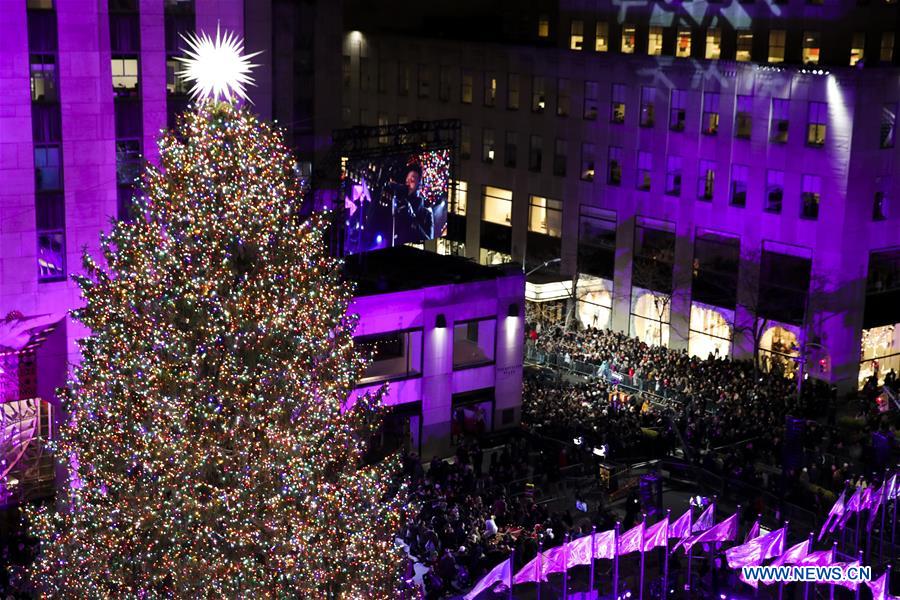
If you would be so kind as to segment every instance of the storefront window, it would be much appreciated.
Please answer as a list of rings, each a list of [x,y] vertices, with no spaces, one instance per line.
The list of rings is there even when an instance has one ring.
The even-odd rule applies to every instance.
[[[866,329],[862,330],[861,353],[861,360],[859,374],[859,386],[863,386],[869,377],[876,376],[879,386],[883,383],[886,374],[893,370],[895,374],[900,373],[900,323]]]
[[[704,359],[711,354],[718,358],[727,357],[731,354],[733,311],[723,308],[716,307],[694,302],[691,309],[689,340],[689,351],[691,355]]]
[[[668,346],[669,338],[670,304],[672,299],[669,295],[635,287],[632,294],[632,304],[630,330],[631,335],[650,345]]]
[[[607,329],[611,326],[612,306],[612,298],[613,282],[602,278],[585,275],[579,275],[576,291],[578,298],[577,312],[579,321],[582,327],[591,327],[597,329]]]
[[[761,368],[767,372],[780,371],[790,378],[794,376],[797,368],[797,363],[796,359],[799,355],[798,330],[794,327],[783,325],[777,325],[771,327],[764,332],[760,341],[760,358]]]

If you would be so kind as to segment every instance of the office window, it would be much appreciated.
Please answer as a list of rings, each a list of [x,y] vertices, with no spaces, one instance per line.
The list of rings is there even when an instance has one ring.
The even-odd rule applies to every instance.
[[[532,94],[532,111],[536,113],[543,113],[546,106],[546,83],[544,77],[533,77]]]
[[[804,64],[818,64],[820,56],[820,33],[817,31],[804,31],[803,34],[802,60]]]
[[[388,118],[384,113],[379,113],[377,116],[377,125],[381,131],[385,130],[389,123]],[[389,139],[387,135],[379,135],[378,139],[378,143],[382,145],[386,145],[388,143]]]
[[[735,130],[735,137],[745,139],[749,139],[751,135],[752,123],[752,96],[746,95],[738,95],[736,105]]]
[[[62,167],[59,146],[36,146],[34,149],[34,161],[36,182],[35,187],[36,192],[53,191],[61,189],[62,185]]]
[[[697,193],[699,198],[710,202],[713,198],[714,194],[715,170],[715,161],[701,160],[699,169]]]
[[[749,174],[747,166],[734,164],[732,167],[732,175],[731,194],[730,201],[731,205],[742,208],[746,206]]]
[[[584,95],[583,118],[586,120],[595,120],[597,116],[598,110],[599,84],[597,82],[587,81],[586,80],[584,88]]]
[[[768,170],[767,174],[766,203],[764,208],[767,212],[780,213],[782,209],[782,205],[784,189],[784,175],[783,171],[777,170]]]
[[[545,15],[541,15],[538,20],[538,29],[537,33],[539,38],[545,38],[549,37],[549,17]]]
[[[418,65],[418,98],[428,98],[430,94],[430,70],[428,66],[424,65]]]
[[[660,56],[662,52],[663,38],[663,28],[659,26],[652,26],[649,28],[648,43],[648,55],[653,56]]]
[[[886,176],[876,179],[876,191],[874,196],[872,220],[874,221],[887,220],[889,201],[892,191],[892,177]]]
[[[608,22],[599,21],[596,23],[595,34],[595,52],[608,52]]]
[[[595,145],[591,143],[583,143],[581,153],[581,161],[580,178],[584,181],[592,182],[594,180],[595,172]]]
[[[679,27],[677,31],[676,46],[676,57],[685,58],[690,57],[691,53],[691,32],[690,28],[684,27]]]
[[[464,322],[455,322],[453,332],[453,366],[454,370],[486,364],[493,362],[496,343],[496,329],[497,322],[496,318],[491,318]],[[478,406],[481,411],[490,406],[490,402]]]
[[[504,160],[504,165],[507,167],[513,168],[517,166],[517,136],[515,132],[507,131],[505,139]]]
[[[770,139],[772,142],[784,144],[788,142],[789,124],[789,99],[772,98],[772,113]]]
[[[482,220],[493,223],[507,226],[511,225],[512,197],[512,191],[485,185],[483,194],[482,211]]]
[[[451,91],[451,67],[447,65],[441,65],[439,71],[439,100],[443,102],[449,102]]]
[[[466,125],[461,126],[460,145],[460,154],[462,159],[469,159],[471,156],[471,127]]]
[[[58,99],[58,93],[56,59],[54,55],[37,55],[30,55],[30,77],[31,97],[32,101],[39,102],[56,102]]]
[[[711,92],[705,92],[703,98],[703,115],[701,129],[702,133],[706,135],[716,135],[718,130],[720,116],[719,109],[719,103],[720,97],[719,93]]]
[[[38,246],[38,281],[43,282],[56,281],[65,279],[65,231],[45,232],[39,231],[37,236]]]
[[[636,28],[634,24],[626,23],[622,26],[621,51],[624,54],[633,54],[635,50],[636,32]]]
[[[570,28],[570,49],[579,51],[583,49],[584,35],[584,22],[581,20],[572,20]]]
[[[508,76],[507,97],[507,108],[511,110],[518,110],[520,103],[519,75],[511,72]]]
[[[651,127],[654,125],[655,109],[655,88],[653,87],[645,86],[641,88],[640,126],[645,127]]]
[[[667,195],[680,196],[681,191],[682,173],[682,161],[680,157],[674,156],[669,156],[667,160],[667,167],[665,192]]]
[[[884,31],[881,36],[880,59],[881,62],[891,63],[893,60],[895,33],[894,31]]]
[[[652,171],[652,153],[648,152],[639,152],[638,157],[638,169],[636,186],[638,190],[645,191],[651,191]]]
[[[489,107],[494,107],[496,103],[497,87],[497,76],[493,73],[485,73],[483,90],[484,94],[483,101],[484,106]]]
[[[565,140],[557,139],[555,142],[555,146],[553,168],[553,174],[557,176],[565,176],[567,169],[567,145]]]
[[[453,191],[453,198],[449,209],[451,213],[462,216],[465,216],[467,212],[467,181],[457,180]]]
[[[529,210],[528,231],[547,235],[555,237],[561,237],[562,221],[562,202],[560,201],[532,195],[529,200]]]
[[[402,62],[398,64],[398,94],[402,96],[408,95],[409,93],[411,82],[411,68],[409,64]]]
[[[112,82],[115,90],[136,90],[138,86],[138,60],[135,58],[111,58]]]
[[[53,10],[53,0],[27,0],[26,7],[30,10]]]
[[[116,163],[117,185],[132,185],[139,176],[141,168],[140,158],[141,152],[141,145],[140,140],[116,140]]]
[[[818,218],[821,190],[821,180],[819,176],[811,175],[802,175],[801,217],[814,220]]]
[[[482,144],[482,160],[486,163],[493,163],[495,156],[495,145],[494,130],[489,128],[483,129]]]
[[[530,138],[529,151],[529,170],[535,172],[540,172],[542,169],[542,146],[543,142],[541,136],[532,135]]]
[[[785,30],[774,29],[769,31],[768,60],[769,63],[783,63],[785,56],[786,32]]]
[[[889,148],[893,148],[895,143],[895,127],[898,104],[896,103],[883,104],[881,115],[880,130],[880,148],[884,149]]]
[[[622,177],[622,169],[623,151],[621,147],[610,146],[608,152],[608,184],[613,185],[620,185]]]
[[[167,58],[166,63],[166,89],[168,94],[173,95],[188,95],[191,85],[180,76],[182,69],[182,65],[173,58]]]
[[[473,75],[469,72],[463,72],[461,80],[461,102],[464,104],[471,104],[473,96]]]
[[[32,119],[33,141],[35,145],[43,145],[58,144],[61,140],[61,113],[59,104],[36,103],[32,105]]]
[[[568,116],[570,109],[570,80],[568,79],[562,78],[558,80],[557,99],[557,116]]]
[[[686,113],[687,92],[683,90],[671,90],[670,113],[669,128],[674,131],[683,131],[685,127]]]
[[[855,66],[858,62],[864,58],[865,36],[865,32],[854,32],[853,34],[850,53],[850,60],[849,62],[850,66]]]
[[[810,102],[808,110],[807,145],[815,147],[821,147],[825,144],[827,121],[827,112],[828,110],[827,103],[821,102]]]
[[[612,84],[612,90],[611,111],[610,118],[613,123],[621,124],[625,122],[625,114],[626,106],[625,102],[626,88],[623,84]]]
[[[721,30],[718,28],[708,28],[706,35],[705,59],[719,59],[721,54]]]
[[[752,51],[753,35],[752,30],[746,29],[738,29],[736,35],[736,60],[742,62],[746,62],[751,60]]]

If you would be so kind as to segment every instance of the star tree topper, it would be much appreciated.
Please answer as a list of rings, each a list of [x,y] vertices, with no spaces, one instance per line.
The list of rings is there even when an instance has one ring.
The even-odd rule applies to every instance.
[[[189,94],[196,100],[207,98],[216,101],[220,99],[230,102],[238,97],[250,101],[245,91],[245,85],[254,85],[249,72],[260,65],[250,63],[251,58],[262,52],[256,52],[244,55],[244,42],[236,33],[227,31],[223,35],[218,24],[215,39],[205,32],[200,34],[190,33],[181,36],[188,45],[184,57],[175,57],[184,67],[177,75],[183,80],[193,84]]]

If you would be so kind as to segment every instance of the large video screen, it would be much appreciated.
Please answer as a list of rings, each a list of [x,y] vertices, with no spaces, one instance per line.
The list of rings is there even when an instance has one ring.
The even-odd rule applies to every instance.
[[[346,218],[345,253],[352,254],[438,238],[446,233],[451,157],[451,149],[438,149],[409,154],[393,155],[346,160],[342,174],[342,193]]]

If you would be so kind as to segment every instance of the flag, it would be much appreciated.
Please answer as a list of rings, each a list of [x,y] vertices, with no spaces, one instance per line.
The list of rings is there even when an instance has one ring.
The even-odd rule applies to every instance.
[[[747,534],[743,542],[746,543],[755,538],[759,536],[760,526],[760,521],[761,520],[757,519]]]
[[[588,535],[571,541],[568,545],[568,553],[566,559],[566,568],[572,568],[579,565],[586,565],[591,563],[592,543],[592,536]]]
[[[645,530],[643,538],[643,550],[648,551],[658,547],[667,547],[668,539],[669,518],[668,516]]]
[[[842,568],[845,574],[848,568],[853,567],[859,568],[861,562],[857,560],[849,563],[845,562],[840,562],[834,563],[830,566]],[[839,585],[847,588],[851,590],[856,591],[859,585],[858,581],[843,580],[832,582],[836,585]]]
[[[826,550],[820,551],[810,553],[806,556],[796,561],[794,564],[801,566],[827,566],[832,563],[834,556],[834,548]]]
[[[693,525],[691,529],[692,534],[704,531],[713,526],[715,521],[715,504],[713,503],[704,511]]]
[[[886,501],[884,497],[889,482],[884,482],[881,488],[871,494],[867,507],[869,511],[867,523],[867,529],[871,530],[874,524],[879,509]]]
[[[644,525],[643,521],[618,537],[617,554],[621,556],[630,553],[640,551],[643,539]]]
[[[737,537],[738,517],[736,513],[731,516],[703,532],[697,535],[692,536],[681,541],[688,552],[694,544],[727,541],[732,541]]]
[[[689,508],[685,513],[669,526],[668,536],[671,538],[684,538],[690,535],[692,511]]]
[[[807,556],[809,548],[809,539],[793,546],[769,564],[775,567],[780,566],[797,564]],[[776,581],[767,579],[762,579],[757,582],[746,581],[742,578],[742,574],[739,574],[739,578],[754,587],[757,587],[757,583],[762,583],[768,586]]]
[[[900,492],[900,487],[897,480],[898,475],[895,473],[888,481],[885,487],[887,487],[887,491],[885,496],[885,500],[890,500],[895,498]]]
[[[843,514],[840,520],[839,526],[844,528],[852,513],[858,512],[860,509],[860,502],[863,493],[861,488],[857,488],[853,495],[847,503]]]
[[[734,568],[759,564],[769,558],[781,555],[784,551],[786,531],[783,527],[779,529],[757,537],[746,543],[726,550],[726,556],[729,567]]]
[[[471,600],[476,597],[482,592],[491,588],[498,583],[508,583],[512,569],[512,557],[497,565],[481,579],[471,591],[464,596],[464,600]]]
[[[832,507],[820,531],[818,538],[820,542],[827,529],[829,533],[834,529],[828,527],[837,523],[837,522],[844,513],[845,507],[845,499],[846,489],[840,495]]]
[[[539,554],[523,566],[518,573],[514,576],[513,581],[514,585],[530,582],[547,581],[546,571],[540,568],[539,565],[546,562],[545,553],[537,553]]]
[[[545,559],[543,565],[543,573],[545,576],[550,573],[563,572],[566,567],[566,546],[564,545],[547,550],[544,554]]]
[[[597,534],[594,543],[594,559],[613,559],[615,555],[615,532],[612,530],[608,530]]]
[[[871,591],[873,600],[886,600],[888,596],[888,590],[887,571],[881,577],[875,580],[867,582],[867,584]]]

